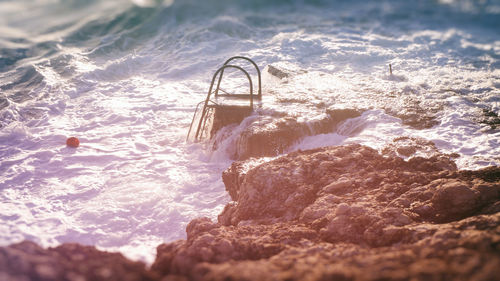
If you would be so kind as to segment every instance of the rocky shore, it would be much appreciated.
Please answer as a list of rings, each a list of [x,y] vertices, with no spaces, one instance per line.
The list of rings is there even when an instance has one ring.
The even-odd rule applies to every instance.
[[[138,262],[129,261],[120,254],[101,252],[92,247],[66,243],[56,248],[42,249],[31,241],[0,248],[0,280],[270,280],[498,280],[500,273],[500,167],[491,167],[476,171],[459,171],[450,156],[437,154],[427,158],[416,156],[405,161],[396,154],[409,151],[394,148],[391,153],[383,154],[364,146],[353,144],[294,152],[263,164],[250,160],[233,163],[223,174],[224,184],[233,201],[226,206],[216,222],[206,218],[199,218],[190,222],[186,229],[187,239],[159,245],[156,260],[150,269]]]

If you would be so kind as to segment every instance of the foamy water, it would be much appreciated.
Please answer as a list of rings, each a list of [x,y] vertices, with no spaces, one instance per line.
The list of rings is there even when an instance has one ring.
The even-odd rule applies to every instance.
[[[254,59],[263,71],[263,101],[259,112],[285,112],[305,121],[323,118],[326,108],[355,108],[364,110],[363,114],[342,124],[336,132],[306,137],[288,151],[355,142],[381,150],[397,137],[406,136],[433,141],[441,152],[460,154],[456,161],[460,168],[475,169],[500,163],[500,131],[483,122],[485,111],[500,115],[500,4],[495,1],[419,1],[336,2],[308,4],[301,1],[268,3],[264,1],[85,1],[2,1],[0,7],[0,244],[4,245],[28,239],[50,247],[66,242],[77,242],[123,253],[132,258],[152,262],[157,244],[185,237],[185,226],[192,219],[203,215],[215,219],[229,199],[221,179],[221,172],[230,165],[231,137],[214,153],[206,143],[186,143],[185,138],[196,104],[205,98],[213,73],[228,57],[242,54]],[[417,129],[404,124],[394,113],[411,111],[416,106],[435,117],[436,125],[425,129]],[[265,67],[271,64],[286,70],[291,76],[281,79],[271,76]],[[243,87],[242,80],[226,79],[223,86],[238,91]],[[82,145],[76,149],[66,147],[65,141],[68,136],[78,136]],[[232,129],[233,138],[255,117]],[[392,65],[393,75],[389,75],[388,64]]]

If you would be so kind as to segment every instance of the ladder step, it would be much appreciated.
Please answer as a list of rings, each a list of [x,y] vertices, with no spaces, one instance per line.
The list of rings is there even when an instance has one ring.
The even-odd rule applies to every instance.
[[[248,108],[252,109],[252,107],[248,105],[233,105],[215,104],[210,104],[205,107],[207,108],[219,108],[229,110],[249,109]]]
[[[257,95],[241,94],[219,94],[215,97],[221,97],[235,99],[252,99],[250,98],[258,99],[258,97]]]

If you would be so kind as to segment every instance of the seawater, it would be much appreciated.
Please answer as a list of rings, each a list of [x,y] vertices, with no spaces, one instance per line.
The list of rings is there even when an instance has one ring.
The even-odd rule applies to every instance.
[[[138,0],[132,1],[4,0],[0,4],[0,246],[28,239],[46,246],[55,246],[65,242],[77,242],[112,251],[119,251],[131,258],[152,262],[157,244],[185,238],[185,227],[191,219],[201,216],[216,217],[230,199],[221,180],[221,172],[230,165],[231,140],[213,153],[209,144],[185,142],[185,138],[196,104],[205,98],[213,72],[228,58],[235,55],[244,55],[254,59],[263,71],[263,100],[259,112],[285,112],[307,122],[324,117],[326,107],[359,108],[365,110],[361,116],[344,123],[336,132],[307,137],[288,151],[355,142],[381,150],[396,137],[407,136],[433,141],[442,153],[458,153],[457,163],[460,168],[475,169],[500,163],[500,129],[482,122],[486,113],[500,115],[500,1],[443,0],[439,1],[294,1]],[[404,112],[416,106],[433,113],[437,125],[422,130],[405,125],[393,112]],[[270,63],[292,73],[287,79],[277,79],[265,70]],[[240,79],[226,79],[224,87],[237,91],[247,86]],[[78,136],[82,145],[76,149],[66,147],[65,141],[68,136]],[[244,122],[232,132],[240,132],[248,122]],[[393,76],[389,75],[388,64],[393,68]]]

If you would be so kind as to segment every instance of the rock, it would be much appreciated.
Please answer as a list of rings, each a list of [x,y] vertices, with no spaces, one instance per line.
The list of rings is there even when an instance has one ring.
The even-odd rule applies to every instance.
[[[409,189],[406,185],[416,182],[423,184],[428,183],[432,177],[438,177],[441,172],[452,171],[457,169],[450,160],[440,159],[427,160],[422,158],[413,159],[407,162],[399,158],[385,158],[376,151],[367,147],[356,145],[351,145],[336,149],[319,149],[292,153],[287,156],[261,165],[247,172],[244,177],[235,182],[226,182],[226,188],[230,194],[238,193],[236,209],[231,214],[231,218],[221,218],[221,220],[230,221],[235,225],[242,220],[264,220],[278,217],[282,220],[296,220],[306,208],[313,209],[328,209],[331,214],[338,204],[326,204],[320,199],[329,194],[343,196],[343,203],[346,199],[359,202],[366,201],[362,208],[372,208],[371,205],[385,201],[390,202]],[[360,199],[353,196],[361,195],[368,190],[372,192],[379,189],[378,200],[370,202],[373,198]],[[225,173],[225,178],[236,177],[234,173],[238,171],[239,163],[234,163]]]
[[[284,78],[293,78],[293,77],[298,75],[307,73],[308,71],[302,69],[298,66],[293,64],[285,61],[280,61],[267,66],[267,72],[273,76],[285,81],[282,82],[285,83],[288,81]]]
[[[361,245],[342,242],[334,243],[327,243],[317,239],[313,233],[300,231],[291,235],[286,234],[295,227],[289,224],[259,225],[252,228],[248,226],[241,227],[238,233],[231,227],[236,243],[240,243],[241,255],[226,262],[213,261],[196,263],[186,268],[187,279],[192,280],[394,280],[432,280],[437,279],[454,280],[458,279],[471,280],[495,280],[500,262],[497,245],[500,240],[493,230],[500,222],[499,214],[492,216],[482,216],[444,225],[430,225],[426,230],[424,238],[389,246],[371,248]],[[412,230],[401,231],[397,229],[387,231],[392,235],[399,236],[411,235]],[[255,241],[255,249],[251,251],[244,247],[249,237]],[[491,229],[478,236],[478,225],[488,224]],[[229,229],[221,225],[221,229]],[[420,229],[413,232],[424,231]]]
[[[442,110],[443,105],[421,99],[413,95],[405,95],[403,93],[399,95],[396,103],[392,103],[384,109],[387,114],[400,118],[403,124],[418,129],[426,129],[431,128],[440,123],[437,121],[436,114]],[[412,92],[411,88],[406,90]]]
[[[431,199],[433,206],[441,220],[447,220],[446,218],[452,219],[461,218],[466,216],[477,208],[479,197],[479,192],[472,189],[465,183],[461,181],[447,181],[443,183],[440,179],[436,187],[436,191]]]
[[[312,122],[298,122],[295,117],[287,116],[279,118],[264,115],[260,116],[241,133],[236,143],[237,146],[235,159],[244,160],[253,157],[276,156],[285,152],[291,146],[307,136],[334,132],[337,126],[343,121],[352,118],[360,116],[360,111],[353,109],[330,109],[326,111],[325,118]]]
[[[304,240],[312,240],[316,239],[317,235],[315,231],[300,225],[282,224],[279,223],[274,225],[243,226],[237,227],[219,225],[217,227],[205,232],[197,232],[195,236],[192,232],[188,232],[188,239],[182,243],[175,243],[175,246],[163,245],[159,245],[157,258],[151,269],[162,274],[169,274],[186,275],[192,279],[195,275],[199,274],[195,265],[205,263],[214,263],[218,264],[240,260],[258,260],[264,258],[268,258],[278,253],[290,245],[298,245]],[[190,223],[191,229],[195,229],[204,228],[209,219],[205,218],[195,220]]]
[[[245,162],[235,162],[224,174],[226,187],[235,202],[228,204],[216,223],[203,219],[193,221],[197,226],[188,226],[188,239],[179,248],[159,246],[158,257],[163,257],[169,251],[190,261],[186,263],[161,263],[158,258],[153,270],[184,276],[190,280],[430,280],[439,279],[492,280],[496,278],[500,264],[500,201],[499,167],[493,167],[477,171],[459,171],[450,159],[441,155],[428,158],[418,157],[405,161],[396,156],[384,156],[370,148],[355,144],[295,152],[268,162],[245,169]],[[210,229],[194,233],[191,229],[206,229]]]
[[[77,244],[64,244],[58,247],[45,249],[32,242],[26,241],[20,243],[0,248],[0,280],[68,280],[72,281],[91,280],[158,280],[159,276],[147,270],[143,263],[130,261],[120,254],[100,251],[91,246],[84,246]]]
[[[483,124],[489,125],[491,130],[493,130],[498,129],[496,128],[500,126],[500,118],[498,114],[492,110],[490,109],[483,109],[483,114],[482,118],[479,122]],[[0,107],[1,109],[1,105],[0,103]]]
[[[285,117],[277,119],[270,116],[262,116],[247,127],[241,134],[238,139],[236,144],[237,148],[237,159],[243,160],[252,157],[274,156],[283,153],[286,149],[299,140],[304,137],[311,134],[310,130],[305,123],[301,123],[297,122],[296,118],[290,117]]]
[[[290,76],[290,74],[284,70],[278,67],[272,65],[268,65],[268,69],[267,67],[268,73],[269,73],[274,76],[281,79],[285,78]]]
[[[496,167],[488,167],[480,170],[470,171],[462,171],[459,176],[462,179],[469,180],[469,181],[477,178],[478,179],[488,182],[496,182],[500,181],[500,170]]]
[[[361,116],[362,110],[345,108],[333,109],[334,108],[330,109],[327,109],[326,112],[327,116],[328,114],[328,118],[323,121],[319,121],[323,125],[324,123],[325,130],[317,130],[321,133],[329,133],[333,129],[339,124],[344,121],[351,118],[355,118]]]
[[[433,142],[421,138],[409,137],[400,137],[393,139],[392,143],[388,144],[382,151],[383,155],[398,156],[402,157],[417,156],[424,157],[428,158],[437,155],[441,154]]]
[[[252,109],[247,106],[232,106],[227,105],[223,106],[217,107],[214,110],[213,123],[210,132],[210,138],[214,137],[217,132],[222,128],[231,124],[239,124],[245,118],[252,114]]]
[[[263,159],[255,159],[253,158],[246,161],[242,161],[234,162],[227,170],[223,172],[222,177],[224,183],[228,192],[231,197],[233,201],[237,201],[239,193],[239,188],[247,172],[252,169],[261,164],[267,162]],[[232,187],[228,189],[227,187]]]

